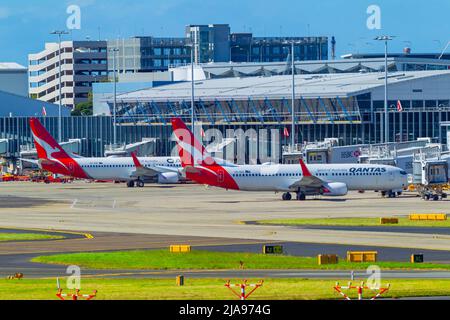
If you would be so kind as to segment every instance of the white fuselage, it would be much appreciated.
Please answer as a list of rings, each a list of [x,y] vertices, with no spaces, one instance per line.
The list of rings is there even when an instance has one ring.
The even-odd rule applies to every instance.
[[[346,183],[348,190],[401,190],[407,186],[407,173],[396,167],[383,165],[339,164],[309,164],[308,167],[312,175],[328,183],[337,182]],[[227,171],[239,186],[239,190],[256,191],[275,191],[288,192],[297,191],[292,187],[297,182],[302,179],[303,175],[300,165],[293,164],[291,165],[283,164],[277,165],[271,164],[269,165],[247,165],[226,168]]]
[[[133,180],[137,178],[134,174],[136,171],[136,167],[131,157],[105,157],[101,158],[78,158],[74,159],[86,173],[91,178],[95,180],[117,180],[126,181]],[[167,168],[173,170],[181,169],[181,165],[179,157],[143,157],[138,159],[144,167],[148,167],[157,166],[161,168]]]

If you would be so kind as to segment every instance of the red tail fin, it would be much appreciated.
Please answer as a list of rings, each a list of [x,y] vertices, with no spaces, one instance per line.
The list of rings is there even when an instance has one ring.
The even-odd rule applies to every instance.
[[[80,166],[56,141],[40,122],[37,118],[30,118],[30,124],[31,130],[33,135],[38,156],[39,159],[42,160],[42,168],[53,173],[67,175],[85,179],[89,177]]]
[[[46,159],[44,160],[55,158],[71,158],[60,145],[56,141],[45,128],[40,122],[37,118],[30,118],[30,124],[31,130],[33,135],[39,159]]]
[[[178,118],[173,118],[171,121],[178,148],[181,161],[183,168],[186,168],[186,177],[198,183],[221,187],[227,189],[238,190],[239,186],[227,170],[223,167],[216,163],[214,159],[208,154],[200,141],[198,141],[182,120]]]
[[[181,161],[183,167],[189,166],[200,165],[214,165],[215,162],[209,155],[202,144],[187,127],[183,121],[179,118],[172,118],[171,122],[172,122],[173,131],[177,140],[177,144],[180,157]]]

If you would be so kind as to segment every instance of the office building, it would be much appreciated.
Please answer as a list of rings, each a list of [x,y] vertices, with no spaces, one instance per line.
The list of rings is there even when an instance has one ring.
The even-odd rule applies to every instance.
[[[190,63],[191,59],[190,49],[185,38],[167,38],[145,37],[135,37],[127,39],[120,39],[112,40],[107,42],[108,52],[108,67],[111,73],[113,69],[113,54],[111,50],[115,48],[118,49],[116,56],[116,67],[119,73],[133,73],[150,72],[167,71],[170,65],[178,65]]]
[[[286,62],[290,54],[292,43],[294,43],[294,57],[296,61],[313,60],[328,60],[328,37],[254,37],[252,33],[234,33],[230,35],[230,57],[229,61],[236,62]]]
[[[30,97],[51,103],[59,104],[59,81],[61,76],[62,104],[70,108],[74,108],[78,103],[87,102],[91,91],[92,82],[100,82],[108,79],[107,53],[107,45],[105,41],[63,41],[61,44],[61,52],[59,52],[59,43],[46,43],[44,50],[38,53],[29,55],[29,85]],[[61,58],[61,74],[59,74],[59,62]]]

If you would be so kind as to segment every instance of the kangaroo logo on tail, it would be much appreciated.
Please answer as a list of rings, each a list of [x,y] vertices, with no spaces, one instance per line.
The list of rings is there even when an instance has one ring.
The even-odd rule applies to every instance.
[[[85,179],[89,177],[79,165],[54,139],[40,122],[37,118],[30,118],[30,125],[34,140],[37,152],[42,168],[53,173],[67,175]]]
[[[224,188],[237,190],[239,187],[236,182],[224,167],[218,164],[209,154],[201,143],[186,126],[184,122],[179,118],[173,118],[171,121],[178,148],[182,166],[185,171],[186,177],[199,183],[208,185],[217,186]]]
[[[187,127],[183,121],[179,118],[173,118],[171,121],[178,148],[179,154],[181,161],[182,166],[185,167],[189,166],[216,165],[215,160],[211,157],[202,144],[193,134]]]

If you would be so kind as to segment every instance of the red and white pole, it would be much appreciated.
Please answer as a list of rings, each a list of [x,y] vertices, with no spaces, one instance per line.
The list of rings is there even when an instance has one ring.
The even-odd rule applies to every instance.
[[[362,291],[363,289],[362,285],[361,285],[357,287],[358,293],[358,300],[362,300]]]
[[[245,286],[246,286],[244,282],[242,285],[241,283],[241,300],[245,300]]]

